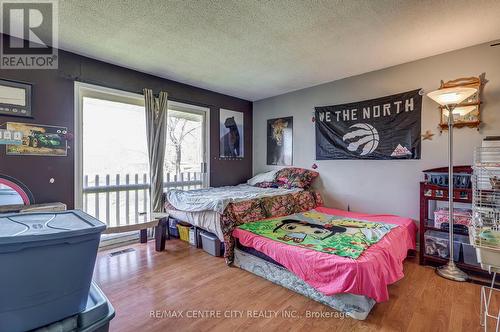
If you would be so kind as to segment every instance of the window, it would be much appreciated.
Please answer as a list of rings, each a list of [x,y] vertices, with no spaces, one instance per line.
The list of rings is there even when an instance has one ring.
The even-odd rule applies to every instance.
[[[164,168],[164,177],[167,187],[175,187],[188,190],[191,189],[197,189],[208,186],[208,180],[206,166],[208,152],[207,139],[207,134],[208,130],[206,122],[207,110],[190,105],[170,102],[169,106],[167,132],[167,143]]]
[[[76,195],[75,205],[104,222],[111,227],[129,224],[137,221],[149,208],[148,160],[144,100],[141,95],[77,83],[78,107],[76,133],[75,138],[77,151],[76,166]]]
[[[75,83],[76,106],[75,145],[76,149],[75,206],[82,209],[105,223],[110,227],[119,227],[137,223],[149,210],[149,170],[144,99],[142,95],[80,83]],[[164,170],[164,189],[175,188],[188,190],[208,186],[207,168],[208,144],[207,108],[169,101],[168,123]]]

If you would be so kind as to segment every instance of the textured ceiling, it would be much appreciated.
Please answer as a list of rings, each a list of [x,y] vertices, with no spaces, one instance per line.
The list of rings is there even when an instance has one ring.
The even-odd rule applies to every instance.
[[[63,49],[144,72],[250,100],[256,100],[346,77],[493,40],[500,37],[500,1],[496,0],[328,0],[235,0],[186,0],[176,1],[154,0],[59,0],[59,46]]]

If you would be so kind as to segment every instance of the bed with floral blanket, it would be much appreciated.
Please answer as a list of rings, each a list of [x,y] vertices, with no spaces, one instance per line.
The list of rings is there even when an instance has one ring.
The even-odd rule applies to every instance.
[[[233,262],[234,239],[231,234],[237,226],[247,223],[272,217],[278,217],[300,212],[304,212],[322,205],[321,197],[318,193],[309,190],[314,180],[318,177],[319,173],[315,171],[296,167],[287,167],[278,170],[274,170],[258,174],[248,180],[246,184],[186,191],[173,189],[166,192],[163,196],[164,207],[171,217],[216,234],[225,245],[225,257],[228,264]]]
[[[228,202],[221,213],[214,211],[182,211],[171,205],[165,194],[163,198],[165,211],[169,212],[171,217],[181,220],[216,234],[225,244],[225,251],[224,256],[228,265],[233,262],[234,245],[235,243],[232,233],[237,226],[247,223],[272,217],[277,217],[310,210],[322,205],[322,200],[320,194],[314,191],[306,190],[287,192],[281,195],[279,190],[273,195],[260,196],[251,199]]]
[[[235,203],[228,205],[221,217],[221,224],[224,240],[225,248],[225,252],[224,256],[228,265],[232,264],[234,259],[234,252],[235,240],[233,236],[233,232],[238,226],[264,219],[283,216],[307,211],[323,205],[323,202],[319,193],[312,191],[303,191],[289,195],[282,195],[252,200],[244,202]]]
[[[363,296],[376,302],[383,302],[389,299],[388,286],[403,277],[403,263],[408,251],[415,249],[416,225],[411,219],[390,215],[371,215],[318,207],[310,211],[301,212],[278,218],[274,217],[248,224],[241,225],[233,231],[233,235],[243,247],[250,248],[284,268],[316,292],[328,297],[340,294],[348,294]]]

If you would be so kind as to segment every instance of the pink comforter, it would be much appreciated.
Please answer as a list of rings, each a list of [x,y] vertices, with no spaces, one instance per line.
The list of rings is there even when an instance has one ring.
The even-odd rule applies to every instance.
[[[390,215],[372,215],[319,207],[316,211],[328,214],[377,222],[395,224],[399,226],[393,229],[377,243],[371,246],[356,260],[331,254],[324,253],[278,242],[238,228],[233,231],[233,236],[239,239],[242,245],[253,248],[265,254],[284,266],[317,290],[326,295],[332,295],[340,293],[348,293],[366,296],[372,298],[378,302],[389,300],[388,285],[397,281],[403,277],[403,261],[406,257],[408,249],[415,249],[416,226],[411,219]]]

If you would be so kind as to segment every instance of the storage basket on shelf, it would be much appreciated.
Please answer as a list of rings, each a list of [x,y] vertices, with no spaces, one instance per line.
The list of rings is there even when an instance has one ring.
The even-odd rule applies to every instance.
[[[488,270],[496,272],[500,272],[500,189],[496,185],[496,179],[500,179],[500,147],[483,147],[475,149],[473,173],[473,217],[472,224],[469,229],[470,239],[471,243],[476,249],[478,260],[481,264],[482,268]]]
[[[444,188],[448,188],[448,173],[440,172],[424,172],[426,183],[433,184]],[[454,185],[455,189],[466,189],[471,187],[471,180],[470,182],[471,175],[467,173],[456,173],[453,175]]]
[[[456,225],[461,225],[468,226],[471,224],[472,216],[472,211],[469,209],[455,208],[454,211],[453,223],[456,227]],[[434,211],[434,227],[439,228],[444,228],[441,224],[448,224],[447,228],[449,228],[449,208],[441,208]]]
[[[425,242],[424,245],[426,255],[431,255],[436,256],[442,258],[449,258],[449,241],[448,234],[432,230],[427,230],[424,235]],[[460,250],[462,244],[467,238],[467,236],[455,234],[454,237],[454,260],[459,261]]]

